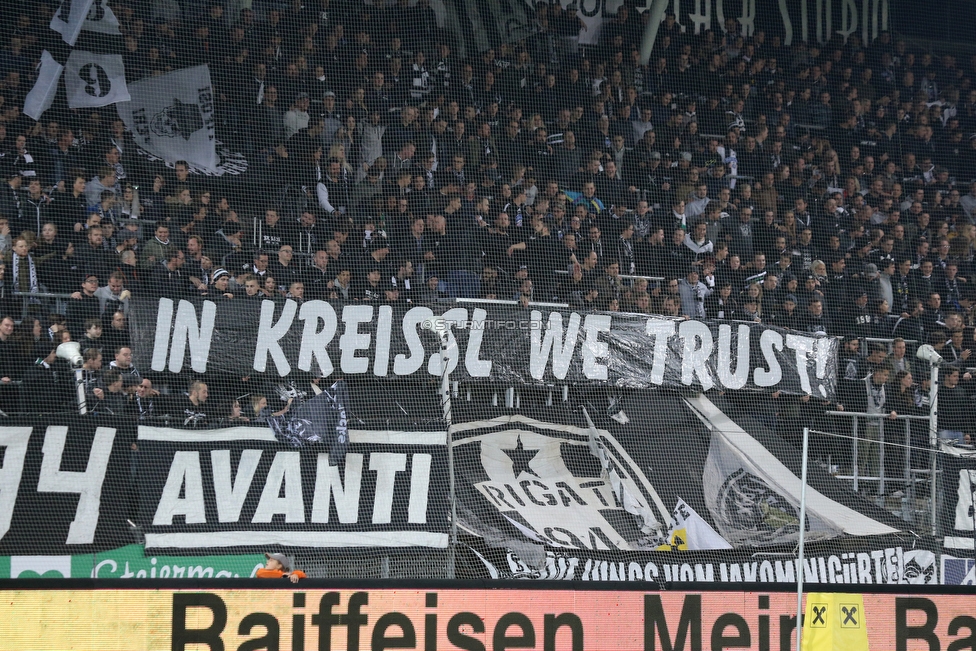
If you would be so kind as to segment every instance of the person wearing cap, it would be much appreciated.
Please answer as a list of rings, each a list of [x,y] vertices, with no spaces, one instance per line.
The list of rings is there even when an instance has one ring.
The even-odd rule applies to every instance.
[[[368,263],[363,268],[364,274],[363,281],[355,296],[355,300],[362,302],[376,302],[383,301],[386,296],[385,291],[390,284],[389,279],[385,285],[382,281],[384,275],[380,264],[376,263]],[[367,261],[372,260],[367,257]]]
[[[229,283],[232,275],[225,269],[221,268],[217,268],[212,272],[210,286],[206,294],[209,300],[216,298],[234,299],[234,294],[229,291]]]
[[[303,571],[295,568],[293,559],[281,553],[264,553],[267,560],[265,567],[257,570],[256,577],[273,579],[280,578],[286,578],[293,583],[297,583],[299,579],[308,577]]]
[[[776,313],[772,320],[773,324],[777,326],[794,330],[800,330],[802,325],[801,314],[798,310],[798,300],[795,294],[789,293],[784,295],[780,308]]]
[[[25,192],[22,188],[23,182],[23,178],[13,165],[11,165],[5,172],[7,182],[0,194],[0,214],[8,218],[16,226],[23,225],[23,209],[25,205],[23,200]]]

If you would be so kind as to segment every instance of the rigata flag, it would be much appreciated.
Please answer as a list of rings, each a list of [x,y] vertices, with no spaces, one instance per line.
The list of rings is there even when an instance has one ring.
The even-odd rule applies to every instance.
[[[867,629],[864,617],[863,595],[859,594],[810,593],[807,598],[801,637],[802,651],[869,651]]]
[[[213,172],[218,164],[215,146],[214,100],[208,65],[176,70],[167,74],[147,78],[134,83],[129,87],[130,101],[118,103],[118,113],[132,133],[137,144],[149,153],[171,163],[181,159],[187,161],[190,165]]]

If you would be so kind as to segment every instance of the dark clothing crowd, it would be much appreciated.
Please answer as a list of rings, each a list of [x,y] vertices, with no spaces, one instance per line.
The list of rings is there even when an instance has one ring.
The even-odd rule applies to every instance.
[[[206,175],[185,160],[154,163],[141,152],[113,106],[80,113],[56,104],[36,124],[17,111],[31,85],[50,6],[21,7],[1,56],[0,235],[4,310],[22,324],[26,367],[46,364],[60,338],[117,337],[102,353],[118,359],[129,296],[202,297],[215,300],[284,299],[407,304],[463,298],[565,303],[575,309],[637,312],[682,318],[750,321],[845,338],[842,400],[865,409],[887,409],[872,380],[880,372],[906,412],[923,411],[926,369],[915,369],[914,348],[928,343],[961,372],[958,405],[941,409],[963,415],[943,430],[971,431],[972,391],[965,368],[976,341],[976,61],[920,49],[885,32],[872,42],[836,36],[824,46],[741,29],[732,18],[719,29],[683,30],[674,15],[664,17],[646,65],[639,58],[648,14],[627,6],[605,19],[597,43],[580,44],[581,21],[558,4],[537,3],[528,37],[461,56],[453,35],[426,0],[382,6],[351,1],[316,0],[227,11],[230,4],[118,3],[129,82],[206,62],[214,84],[219,147],[248,161],[244,174]],[[91,390],[95,404],[155,392],[134,378],[94,369]]]

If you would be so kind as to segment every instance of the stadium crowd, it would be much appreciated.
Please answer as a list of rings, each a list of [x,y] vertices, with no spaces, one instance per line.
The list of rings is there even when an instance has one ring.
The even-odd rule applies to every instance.
[[[0,126],[0,245],[4,319],[0,326],[1,383],[55,367],[54,346],[68,338],[83,342],[91,403],[138,411],[159,392],[132,365],[125,320],[130,296],[204,297],[214,300],[276,299],[419,303],[459,297],[565,303],[576,309],[641,312],[685,318],[753,321],[844,337],[842,371],[864,409],[922,411],[926,369],[918,370],[907,344],[933,343],[950,363],[964,368],[973,348],[976,298],[976,58],[963,65],[952,55],[919,50],[885,32],[871,43],[837,37],[826,45],[793,42],[760,30],[745,38],[735,21],[694,36],[668,15],[660,27],[648,65],[638,64],[646,15],[625,6],[605,20],[598,45],[579,45],[580,20],[557,4],[537,3],[531,37],[460,57],[450,31],[440,29],[427,0],[381,7],[346,0],[259,4],[230,15],[221,1],[199,7],[168,2],[114,4],[124,35],[126,73],[130,81],[201,63],[209,64],[217,100],[217,136],[249,161],[244,180],[198,174],[183,160],[166,169],[142,156],[114,107],[82,112],[54,106],[36,124],[19,113],[52,7],[42,3],[19,8],[0,58],[3,102]],[[942,406],[948,431],[971,432],[968,373]],[[207,401],[207,386],[198,379],[183,398],[194,408]],[[48,396],[31,396],[31,409],[41,409]],[[41,292],[61,293],[63,299],[30,296]],[[867,338],[899,339],[890,347]]]

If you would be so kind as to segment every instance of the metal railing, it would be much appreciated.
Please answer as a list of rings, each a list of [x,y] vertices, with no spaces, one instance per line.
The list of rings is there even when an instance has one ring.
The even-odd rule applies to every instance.
[[[21,322],[29,316],[29,308],[32,303],[47,303],[49,299],[54,299],[56,307],[54,311],[61,314],[66,313],[66,305],[63,303],[71,298],[71,294],[67,293],[43,292],[21,292],[17,290],[13,290],[11,295],[16,298],[21,298],[21,308],[19,322]]]
[[[817,434],[843,439],[849,439],[851,446],[851,474],[836,474],[835,478],[851,481],[855,492],[859,492],[861,482],[876,482],[876,497],[879,502],[883,501],[887,495],[888,484],[894,482],[903,484],[901,499],[903,520],[914,522],[917,476],[932,475],[932,471],[926,468],[912,469],[911,453],[914,449],[931,455],[936,452],[931,448],[914,445],[912,441],[912,422],[929,422],[930,415],[898,415],[893,418],[888,414],[872,414],[864,412],[838,411],[827,411],[827,415],[833,417],[851,418],[851,435],[816,430]],[[866,476],[861,473],[859,454],[859,444],[878,445],[877,472],[876,476]],[[885,451],[891,448],[899,448],[903,450],[902,476],[896,479],[886,475]],[[904,430],[904,443],[886,440],[885,425],[892,422],[900,423]],[[866,430],[869,423],[876,423],[877,431],[877,440],[859,435],[862,423]],[[933,523],[937,511],[935,500],[929,497],[926,511],[931,515]],[[929,481],[934,481],[935,477],[929,476]]]

